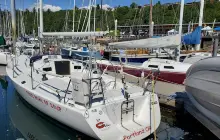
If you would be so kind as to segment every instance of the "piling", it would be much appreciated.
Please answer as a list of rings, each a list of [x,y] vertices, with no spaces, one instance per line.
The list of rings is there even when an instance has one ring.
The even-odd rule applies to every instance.
[[[218,37],[214,37],[213,47],[212,56],[213,57],[217,56],[218,49],[219,39]]]

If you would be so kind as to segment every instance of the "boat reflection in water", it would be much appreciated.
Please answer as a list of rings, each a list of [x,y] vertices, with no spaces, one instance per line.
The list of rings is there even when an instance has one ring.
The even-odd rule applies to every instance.
[[[23,99],[17,94],[15,94],[12,98],[10,104],[8,105],[9,121],[10,128],[8,129],[14,131],[13,134],[15,133],[16,129],[18,129],[25,139],[36,140],[74,140],[89,139],[93,139],[81,134],[81,133],[62,125],[58,122],[47,116],[45,116],[41,113],[39,112],[31,106]],[[22,140],[23,138],[16,136],[17,137],[13,139]]]

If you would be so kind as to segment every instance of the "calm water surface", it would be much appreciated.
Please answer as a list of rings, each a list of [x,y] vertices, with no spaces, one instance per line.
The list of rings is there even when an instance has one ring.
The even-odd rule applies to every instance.
[[[62,140],[91,140],[92,138],[87,136],[68,127],[63,125],[49,117],[43,114],[34,108],[18,95],[8,77],[3,77],[0,81],[1,82],[0,87],[0,140]],[[181,113],[177,115],[166,111],[162,111],[162,121],[159,128],[157,130],[157,135],[158,139],[163,140],[167,140],[184,139],[189,140],[193,139],[198,140],[206,140],[208,139],[213,140],[218,139],[210,132],[205,128],[195,119],[187,113]],[[153,139],[153,134],[150,137],[145,139]],[[9,82],[5,83],[5,80]]]

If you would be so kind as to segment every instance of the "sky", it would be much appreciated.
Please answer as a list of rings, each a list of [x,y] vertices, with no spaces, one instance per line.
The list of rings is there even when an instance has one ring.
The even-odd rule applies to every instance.
[[[51,9],[55,11],[57,11],[63,9],[72,9],[74,0],[43,0],[44,4],[44,9]],[[124,6],[124,5],[128,6],[133,2],[134,2],[140,5],[148,4],[150,0],[103,0],[103,7],[114,7],[120,5],[120,6]],[[15,0],[16,2],[16,9],[30,9],[37,5],[36,4],[37,0]],[[88,6],[89,2],[89,0],[75,0],[76,2],[77,7],[81,7]],[[10,9],[10,0],[6,0],[0,0],[1,8],[1,9],[5,9],[7,5],[7,7],[7,9]],[[182,0],[160,0],[162,4],[163,3],[166,3],[179,2]],[[188,2],[197,1],[199,0],[185,0],[185,2]],[[155,0],[153,0],[153,3],[157,3],[159,0]],[[101,0],[96,0],[98,4]],[[6,1],[7,4],[5,7],[5,1]],[[81,1],[84,1],[84,4],[82,5],[83,2]]]

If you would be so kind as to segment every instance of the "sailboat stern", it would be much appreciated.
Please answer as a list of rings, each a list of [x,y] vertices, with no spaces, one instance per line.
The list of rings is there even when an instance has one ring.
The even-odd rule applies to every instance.
[[[126,140],[133,139],[142,139],[148,136],[155,131],[158,127],[160,123],[161,116],[160,115],[160,110],[157,95],[144,95],[142,96],[132,97],[129,99],[123,99],[116,101],[107,103],[101,107],[90,109],[88,113],[90,117],[87,121],[90,125],[90,126],[96,134],[100,139],[122,139]]]

